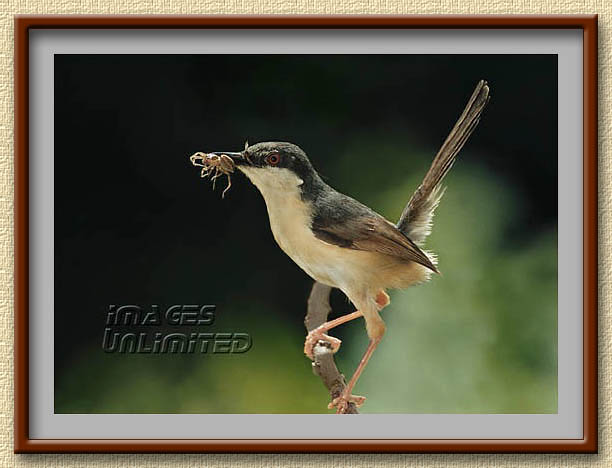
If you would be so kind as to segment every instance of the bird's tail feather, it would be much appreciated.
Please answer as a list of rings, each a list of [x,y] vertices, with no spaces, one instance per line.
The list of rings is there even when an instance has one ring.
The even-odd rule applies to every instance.
[[[412,196],[405,208],[397,224],[397,228],[417,244],[423,243],[431,231],[432,218],[435,210],[444,192],[444,188],[439,184],[451,168],[459,152],[477,125],[484,109],[489,99],[489,88],[486,81],[481,80],[477,85],[463,112],[441,147],[433,161],[421,184]]]

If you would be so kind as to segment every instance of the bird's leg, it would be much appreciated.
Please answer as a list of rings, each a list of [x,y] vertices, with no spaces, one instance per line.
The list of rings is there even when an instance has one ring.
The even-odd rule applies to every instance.
[[[354,402],[357,406],[361,406],[365,401],[366,397],[352,395],[352,390],[361,374],[365,368],[370,358],[380,341],[381,337],[375,340],[371,340],[355,372],[347,385],[339,397],[335,398],[328,406],[329,410],[335,407],[337,409],[336,414],[342,414],[346,412],[349,402]]]
[[[352,391],[356,383],[366,366],[374,351],[380,342],[385,331],[385,325],[377,312],[370,318],[366,316],[366,321],[370,342],[355,372],[339,397],[335,398],[328,406],[329,409],[336,408],[337,414],[341,414],[345,413],[350,402],[354,402],[357,406],[361,406],[365,401],[366,397],[352,395]],[[380,310],[389,304],[390,300],[388,295],[384,291],[380,291],[375,298],[376,304]]]
[[[331,348],[334,353],[339,349],[341,342],[338,338],[332,337],[325,333],[331,329],[349,321],[363,316],[362,312],[356,311],[357,312],[350,313],[333,320],[326,322],[309,332],[306,338],[304,346],[304,353],[312,360],[314,360],[313,349],[316,344],[320,341],[324,341],[330,344]]]

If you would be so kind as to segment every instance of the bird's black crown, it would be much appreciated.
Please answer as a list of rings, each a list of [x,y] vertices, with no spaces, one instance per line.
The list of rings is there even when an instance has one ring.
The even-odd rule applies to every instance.
[[[323,182],[304,151],[297,145],[287,142],[261,142],[251,146],[247,146],[242,153],[244,160],[244,164],[250,164],[257,167],[274,167],[289,169],[304,181],[302,188],[304,198],[311,198],[316,196],[325,186]]]
[[[306,154],[301,148],[294,144],[286,142],[262,142],[248,147],[244,150],[243,154],[248,161],[255,166],[262,167],[269,166],[280,167],[294,170],[297,173],[305,171],[313,171],[313,168]]]

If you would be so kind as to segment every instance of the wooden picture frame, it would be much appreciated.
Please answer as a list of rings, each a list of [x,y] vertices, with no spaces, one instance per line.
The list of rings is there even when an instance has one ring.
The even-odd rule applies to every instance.
[[[15,301],[15,410],[14,441],[16,453],[49,452],[113,452],[117,453],[190,452],[497,452],[597,452],[597,208],[597,15],[578,16],[343,16],[126,16],[20,16],[15,19]],[[29,264],[30,260],[29,237],[29,184],[30,94],[29,90],[30,32],[39,29],[197,29],[201,28],[224,29],[534,29],[575,29],[583,32],[583,316],[583,437],[579,439],[537,440],[527,439],[491,440],[351,440],[347,439],[327,440],[216,440],[100,439],[30,439],[30,373]]]

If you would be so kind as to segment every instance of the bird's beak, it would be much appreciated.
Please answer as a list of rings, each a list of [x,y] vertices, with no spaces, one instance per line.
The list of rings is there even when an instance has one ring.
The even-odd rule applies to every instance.
[[[236,166],[237,165],[243,165],[249,163],[249,162],[244,156],[243,152],[213,152],[208,154],[213,154],[218,156],[225,155],[230,157]]]

